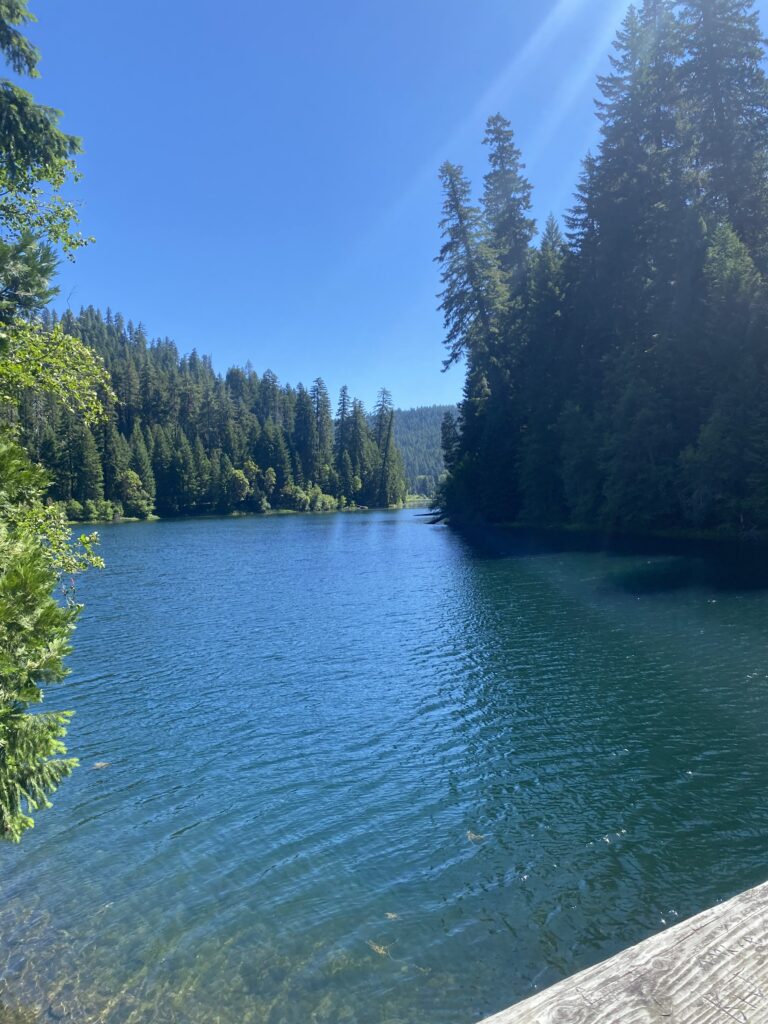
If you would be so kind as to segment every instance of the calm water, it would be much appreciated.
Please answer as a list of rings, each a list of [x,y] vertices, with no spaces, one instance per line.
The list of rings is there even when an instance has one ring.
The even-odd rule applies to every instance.
[[[70,739],[83,765],[21,848],[0,848],[0,994],[2,1020],[119,1024],[468,1024],[768,876],[768,588],[740,589],[699,562],[665,557],[475,550],[453,533],[406,512],[126,525],[102,531],[108,571],[82,582],[89,609],[80,627],[72,680],[51,694],[51,703],[78,710]]]

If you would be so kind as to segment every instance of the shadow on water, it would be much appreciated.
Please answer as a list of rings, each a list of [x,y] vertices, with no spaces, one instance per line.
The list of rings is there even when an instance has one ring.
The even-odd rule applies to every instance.
[[[546,529],[464,526],[452,527],[466,544],[472,557],[480,559],[503,559],[574,553],[604,554],[607,558],[646,558],[645,564],[612,568],[608,560],[605,582],[608,586],[633,595],[664,593],[704,587],[723,592],[768,590],[768,542],[763,540],[615,537],[597,533],[562,531]]]

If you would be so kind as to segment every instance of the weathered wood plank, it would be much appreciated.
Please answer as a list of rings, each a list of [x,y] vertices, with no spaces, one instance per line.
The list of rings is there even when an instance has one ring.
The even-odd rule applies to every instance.
[[[670,929],[487,1020],[482,1024],[768,1024],[768,883]]]

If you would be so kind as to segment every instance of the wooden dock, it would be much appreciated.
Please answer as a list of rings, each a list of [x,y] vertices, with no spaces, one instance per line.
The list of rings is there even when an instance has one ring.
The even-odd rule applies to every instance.
[[[768,1024],[768,883],[667,930],[597,966],[579,974],[487,1020],[482,1024]]]

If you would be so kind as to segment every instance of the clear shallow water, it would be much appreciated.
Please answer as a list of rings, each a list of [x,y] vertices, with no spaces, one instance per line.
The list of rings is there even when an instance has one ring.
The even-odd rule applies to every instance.
[[[78,632],[73,678],[50,694],[50,704],[77,709],[69,744],[84,764],[21,847],[0,850],[0,1020],[122,1024],[468,1024],[768,876],[768,588],[739,589],[727,573],[688,559],[472,547],[450,531],[405,512],[125,525],[101,532],[108,569],[81,584],[88,609]]]

